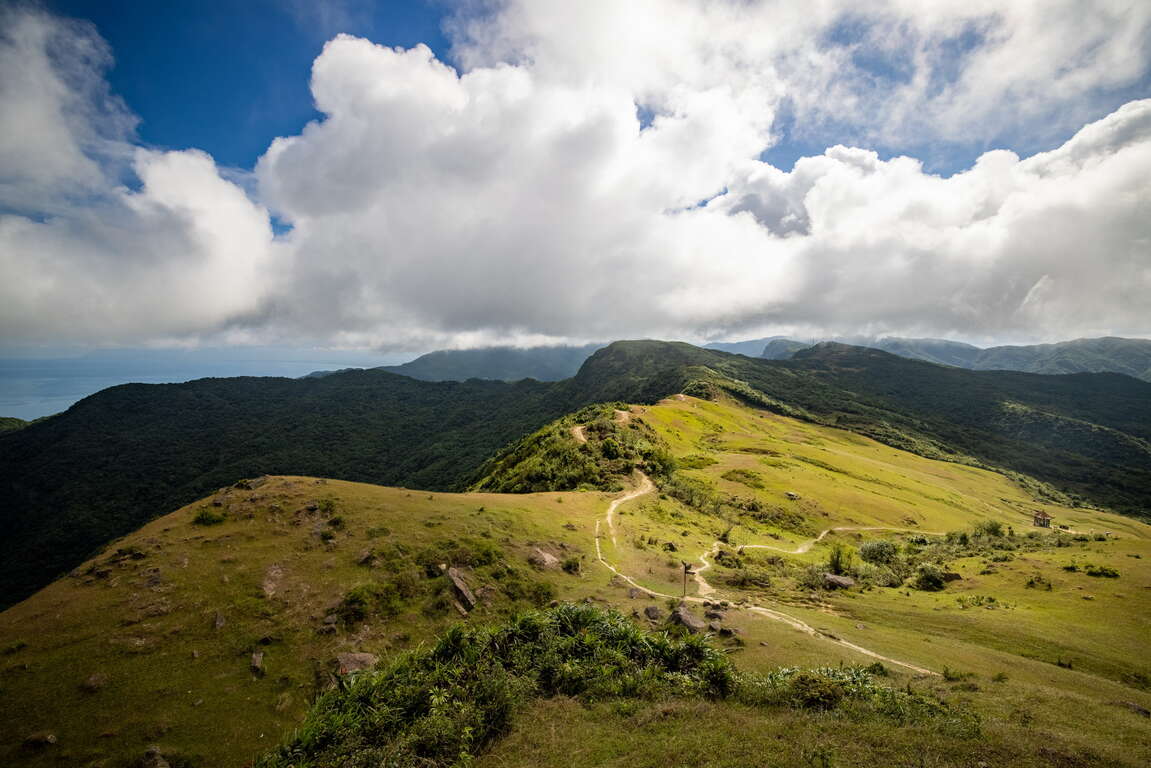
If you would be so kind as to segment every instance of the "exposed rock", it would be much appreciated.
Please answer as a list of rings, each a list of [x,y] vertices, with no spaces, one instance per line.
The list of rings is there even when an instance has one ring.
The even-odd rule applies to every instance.
[[[24,739],[23,744],[27,747],[37,749],[48,747],[57,743],[57,739],[56,735],[48,731],[39,731],[29,735]]]
[[[264,652],[254,652],[251,657],[250,666],[252,673],[257,677],[263,677],[265,673],[264,662]]]
[[[109,680],[108,675],[101,673],[94,673],[87,678],[80,686],[82,690],[88,693],[93,693],[97,692],[105,687]]]
[[[1113,702],[1115,706],[1125,708],[1137,715],[1147,718],[1151,718],[1151,711],[1144,707],[1134,702],[1128,701],[1121,701],[1119,702]]]
[[[944,582],[950,582],[959,580],[963,580],[961,574],[954,572],[946,572],[942,574],[942,578]]]
[[[697,617],[690,611],[686,605],[681,605],[670,615],[670,622],[674,624],[679,624],[693,634],[702,633],[707,627],[703,620]]]
[[[217,631],[221,630],[225,626],[226,622],[223,615],[220,611],[216,611],[214,615],[213,622],[213,629]]]
[[[740,630],[738,628],[728,627],[722,627],[719,631],[719,635],[722,637],[732,637],[739,634]]]
[[[628,595],[629,599],[637,599],[643,597],[645,593],[637,587],[630,587],[628,590]]]
[[[457,597],[465,609],[469,611],[475,608],[477,602],[473,592],[464,579],[461,573],[455,567],[449,567],[446,572],[455,593]]]
[[[712,621],[707,624],[707,627],[710,632],[717,633],[721,631],[722,627],[718,622]]]
[[[794,492],[786,492],[786,497],[790,500],[799,500],[800,498],[799,494]]]
[[[337,654],[336,659],[338,674],[344,675],[369,669],[375,666],[379,660],[376,655],[364,652],[349,652]]]
[[[560,559],[536,546],[531,552],[528,557],[528,562],[537,568],[546,569],[552,569],[560,567]]]
[[[143,759],[139,764],[140,768],[170,768],[170,764],[163,756],[158,746],[148,746]]]
[[[825,587],[832,589],[849,588],[855,585],[854,579],[848,576],[837,575],[830,573],[823,573],[823,580]]]
[[[373,550],[369,549],[362,551],[357,560],[357,564],[366,567],[375,567],[377,564],[377,559]]]
[[[253,490],[261,486],[267,482],[267,476],[263,476],[261,477],[241,480],[234,484],[235,488],[243,490]]]
[[[723,613],[717,610],[711,609],[705,611],[705,618],[710,619],[719,620],[723,620],[725,617]]]
[[[644,615],[649,619],[655,621],[661,620],[663,616],[662,610],[657,605],[649,605],[644,608]]]
[[[323,625],[333,625],[337,624],[339,620],[337,615],[333,614],[327,614],[323,619]]]
[[[275,596],[284,572],[282,567],[278,564],[271,564],[266,571],[261,586],[263,594],[265,598],[271,598]]]

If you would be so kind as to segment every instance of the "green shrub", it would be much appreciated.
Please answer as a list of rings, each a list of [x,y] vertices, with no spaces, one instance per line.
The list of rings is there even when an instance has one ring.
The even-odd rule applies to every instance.
[[[765,487],[763,482],[759,474],[745,469],[732,469],[722,474],[721,477],[726,480],[739,483],[754,489],[761,489]]]
[[[199,510],[193,519],[193,524],[201,526],[209,526],[223,523],[227,519],[225,514],[216,512],[209,508],[204,507]]]
[[[848,545],[838,542],[833,544],[829,554],[827,566],[830,572],[837,575],[844,575],[850,573],[853,567],[855,556],[855,550]]]
[[[1108,566],[1089,565],[1085,566],[1084,571],[1088,576],[1110,578],[1118,578],[1120,574],[1116,569]]]
[[[864,542],[859,549],[860,558],[869,563],[880,565],[888,565],[895,561],[898,555],[898,549],[893,542],[885,540]]]
[[[795,675],[790,682],[790,694],[795,705],[801,708],[808,709],[826,710],[831,709],[838,705],[846,695],[846,691],[841,683],[815,671],[803,671]]]
[[[924,563],[919,566],[913,584],[914,588],[924,591],[939,591],[943,589],[945,585],[945,581],[941,569],[934,565],[929,563]]]
[[[994,520],[984,520],[975,524],[974,529],[977,534],[987,537],[1000,538],[1004,536],[1004,526],[1000,521]]]
[[[702,469],[718,463],[715,459],[709,456],[701,454],[695,454],[682,457],[678,460],[679,467],[683,469]]]

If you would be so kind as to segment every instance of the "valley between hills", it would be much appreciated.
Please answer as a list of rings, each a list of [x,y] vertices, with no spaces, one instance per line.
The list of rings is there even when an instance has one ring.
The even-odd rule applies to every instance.
[[[0,614],[0,753],[6,766],[324,766],[328,765],[633,766],[679,765],[1136,766],[1151,763],[1151,671],[1144,650],[1151,618],[1151,526],[992,469],[912,453],[852,431],[771,411],[714,386],[705,398],[681,394],[654,402],[589,406],[562,417],[495,454],[465,492],[448,493],[301,476],[256,476],[227,485],[114,541],[66,575]],[[439,681],[427,696],[401,690],[433,673]],[[518,693],[496,708],[495,679]],[[1032,524],[1038,511],[1052,516],[1050,529]],[[381,741],[364,724],[370,720],[392,736]],[[466,679],[472,666],[494,676]]]

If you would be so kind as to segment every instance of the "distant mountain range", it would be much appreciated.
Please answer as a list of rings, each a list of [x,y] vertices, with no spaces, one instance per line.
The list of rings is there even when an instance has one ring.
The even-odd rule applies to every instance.
[[[401,365],[380,367],[376,369],[427,381],[464,381],[472,378],[507,381],[534,379],[541,381],[558,381],[573,376],[588,357],[607,344],[599,343],[580,346],[545,346],[528,348],[494,347],[463,350],[444,350],[431,352]]]
[[[982,348],[963,343],[945,340],[887,337],[877,339],[855,338],[822,339],[882,350],[902,357],[975,370],[1006,370],[1047,374],[1062,374],[1092,372],[1121,373],[1151,382],[1151,340],[1110,337],[1074,340],[1060,343]],[[813,346],[814,342],[804,342],[778,337],[772,337],[728,345],[748,349],[757,344],[763,344],[758,356],[775,360],[789,359],[798,351]]]
[[[941,339],[888,337],[879,338],[839,337],[802,341],[779,336],[744,341],[707,343],[703,348],[770,360],[787,360],[800,350],[828,341],[882,350],[901,357],[974,370],[1007,370],[1047,374],[1098,372],[1121,373],[1151,382],[1151,340],[1108,337],[1047,344],[982,348],[969,344]],[[607,344],[599,343],[580,346],[547,346],[524,348],[502,346],[465,350],[440,350],[423,355],[407,363],[373,368],[426,381],[464,381],[472,378],[505,381],[516,381],[529,378],[541,381],[557,381],[574,376],[586,359]],[[318,371],[310,377],[326,376],[337,371]]]

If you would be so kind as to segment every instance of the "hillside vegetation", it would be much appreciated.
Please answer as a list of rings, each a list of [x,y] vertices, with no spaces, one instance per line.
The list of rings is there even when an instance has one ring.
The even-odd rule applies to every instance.
[[[68,576],[0,615],[0,762],[21,766],[135,766],[151,744],[175,767],[241,766],[261,755],[265,765],[447,765],[466,757],[481,765],[779,765],[1145,765],[1150,759],[1144,710],[1151,709],[1151,671],[1143,652],[1151,614],[1151,527],[1128,518],[1041,500],[1009,477],[968,465],[925,458],[843,430],[747,407],[721,391],[713,401],[683,396],[625,410],[675,461],[654,491],[499,494],[442,494],[298,477],[276,477],[225,488],[116,542]],[[589,408],[586,424],[566,424],[550,438],[582,445],[571,427],[589,426],[605,413]],[[1055,517],[1051,531],[1032,528],[1031,515],[1040,508]],[[531,613],[552,600],[597,604]],[[470,589],[473,605],[452,581],[453,572]],[[684,561],[698,571],[684,583]]]
[[[632,419],[627,405],[617,403],[585,407],[512,444],[480,468],[481,479],[473,485],[472,490],[505,493],[527,493],[551,490],[623,490],[623,484],[637,467],[661,479],[674,471],[674,462],[665,445],[644,422]]]
[[[947,368],[853,347],[825,344],[787,361],[758,360],[679,343],[620,341],[594,353],[573,378],[558,382],[423,382],[379,371],[347,371],[313,379],[210,379],[176,385],[127,385],[106,390],[52,418],[0,436],[0,527],[0,604],[10,604],[67,571],[111,539],[166,511],[240,478],[264,473],[303,474],[438,490],[461,490],[481,477],[481,466],[501,449],[588,404],[610,402],[652,403],[678,391],[709,396],[723,391],[755,406],[824,424],[837,425],[923,455],[1009,469],[1029,475],[1074,498],[1135,514],[1146,513],[1151,485],[1151,384],[1108,373],[1055,377]],[[559,479],[544,475],[544,486]]]

